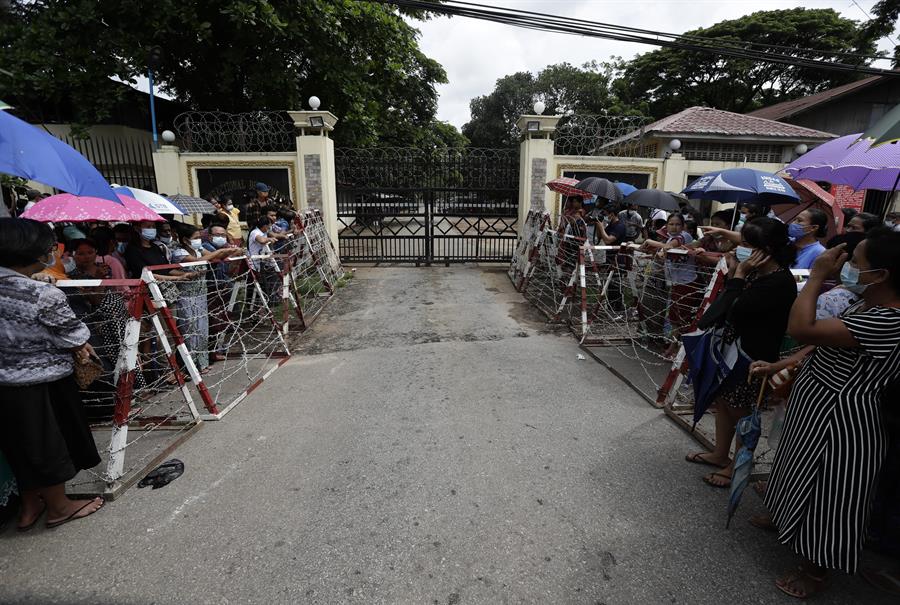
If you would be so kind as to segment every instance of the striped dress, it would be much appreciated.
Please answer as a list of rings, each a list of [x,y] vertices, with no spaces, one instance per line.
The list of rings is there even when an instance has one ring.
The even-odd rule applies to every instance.
[[[792,389],[782,438],[775,457],[765,501],[779,530],[779,540],[801,555],[820,566],[855,573],[863,543],[875,484],[887,449],[887,439],[881,412],[881,393],[888,383],[900,376],[900,308],[875,307],[862,312],[863,300],[847,309],[840,317],[859,344],[856,348],[819,347],[804,366]]]

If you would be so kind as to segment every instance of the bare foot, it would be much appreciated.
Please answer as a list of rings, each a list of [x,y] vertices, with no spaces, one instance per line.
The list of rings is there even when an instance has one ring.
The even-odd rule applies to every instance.
[[[67,522],[88,516],[96,512],[103,506],[104,502],[103,498],[98,497],[91,500],[69,500],[65,507],[61,510],[53,510],[48,514],[47,523],[47,527],[55,527]]]
[[[749,519],[749,523],[754,526],[765,531],[773,532],[777,532],[777,528],[772,521],[771,515],[767,514],[762,514],[758,515],[752,515]]]

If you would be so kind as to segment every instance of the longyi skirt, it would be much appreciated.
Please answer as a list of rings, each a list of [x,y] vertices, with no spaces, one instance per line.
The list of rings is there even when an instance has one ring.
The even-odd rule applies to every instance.
[[[79,470],[95,467],[101,461],[86,418],[77,383],[71,375],[53,382],[27,386],[0,386],[0,447],[16,478],[20,491],[56,485],[74,477]]]

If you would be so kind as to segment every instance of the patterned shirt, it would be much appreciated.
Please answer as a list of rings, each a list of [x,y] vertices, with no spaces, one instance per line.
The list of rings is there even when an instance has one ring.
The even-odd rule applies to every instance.
[[[37,281],[4,267],[0,267],[0,384],[7,386],[22,386],[52,382],[73,373],[73,356],[70,350],[86,343],[91,335],[87,326],[76,317],[63,292],[51,284]]]

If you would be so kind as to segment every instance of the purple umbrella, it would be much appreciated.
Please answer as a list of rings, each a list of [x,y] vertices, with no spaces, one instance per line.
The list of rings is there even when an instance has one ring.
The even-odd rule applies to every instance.
[[[794,180],[805,179],[849,186],[855,190],[871,189],[889,191],[896,190],[900,176],[900,144],[894,143],[870,147],[871,141],[860,139],[861,134],[852,134],[835,139],[821,145],[794,161],[784,169]]]

